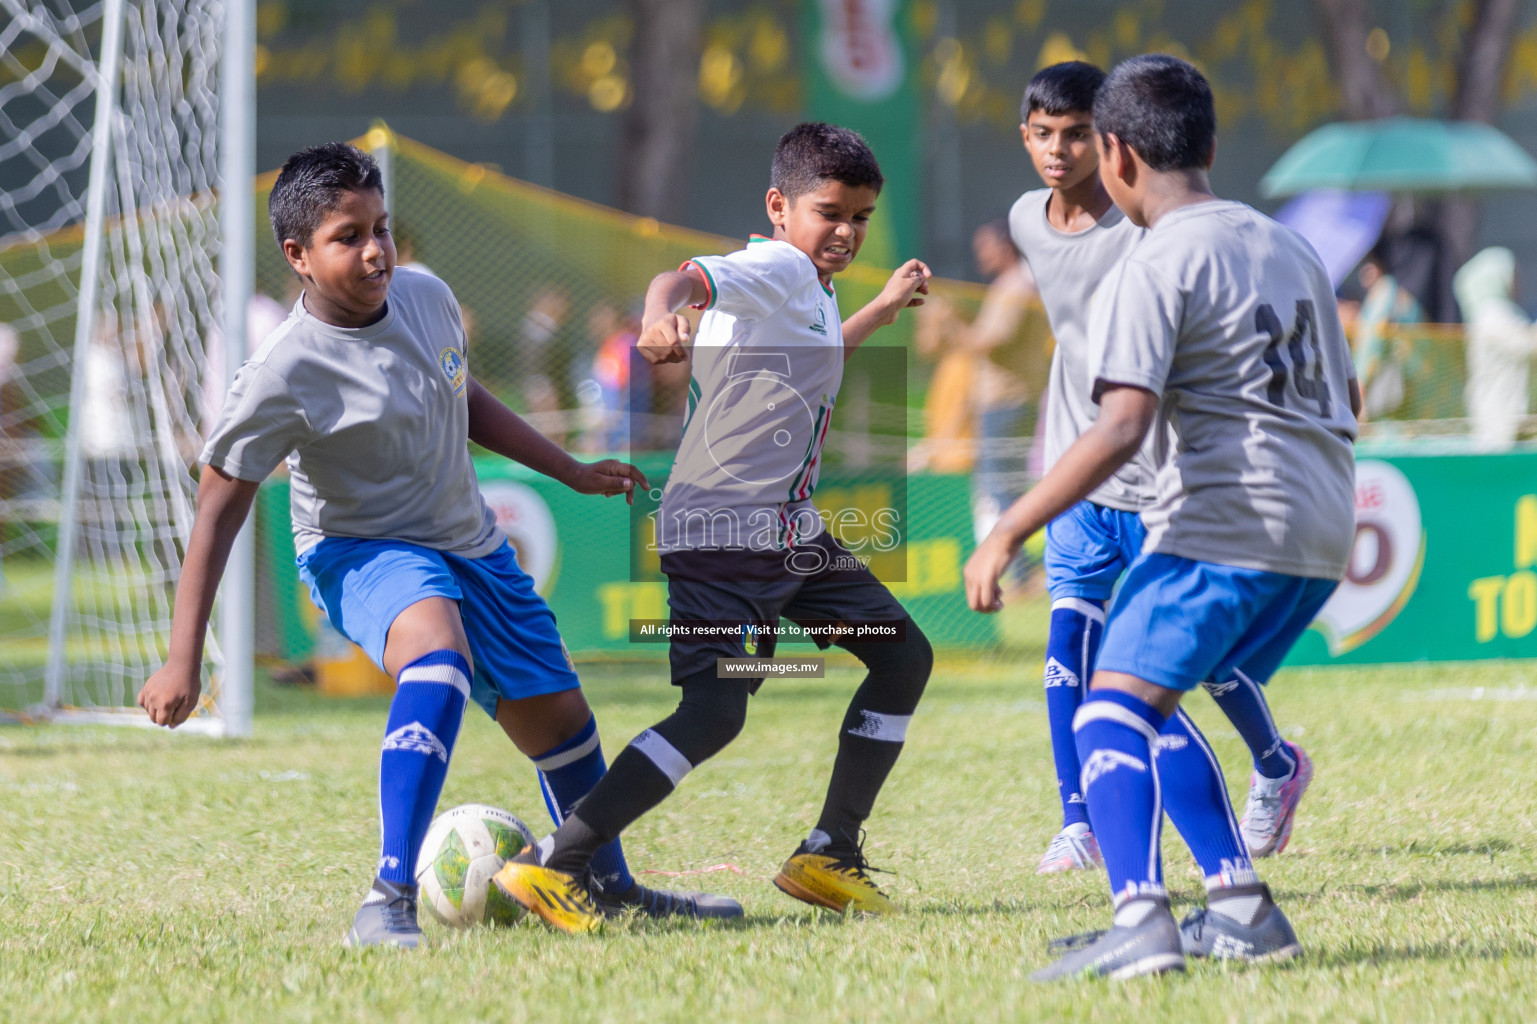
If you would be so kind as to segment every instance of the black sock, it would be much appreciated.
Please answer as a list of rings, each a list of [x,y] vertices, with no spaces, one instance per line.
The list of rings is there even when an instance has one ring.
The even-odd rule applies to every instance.
[[[858,848],[860,828],[871,813],[876,798],[902,750],[909,721],[921,697],[932,667],[932,649],[922,632],[909,617],[903,643],[848,643],[840,645],[862,659],[870,672],[853,697],[840,731],[839,748],[821,815],[808,842],[808,848],[823,847],[834,854],[848,854]]]
[[[553,836],[554,846],[542,860],[545,867],[575,875],[583,875],[593,854],[609,841],[580,818],[579,814],[574,812],[566,817]]]
[[[722,749],[738,734],[745,718],[750,680],[718,680],[713,669],[683,681],[680,705],[671,716],[637,736],[615,758],[607,772],[554,833],[554,845],[543,861],[550,868],[574,874],[584,873],[594,851],[618,837],[626,827],[664,800],[689,771]]]

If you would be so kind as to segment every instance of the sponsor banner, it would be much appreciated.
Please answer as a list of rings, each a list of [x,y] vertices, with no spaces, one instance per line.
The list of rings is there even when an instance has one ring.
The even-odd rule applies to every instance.
[[[1537,451],[1508,454],[1363,457],[1357,464],[1357,531],[1347,578],[1287,659],[1290,665],[1318,665],[1537,656]],[[632,512],[621,500],[586,497],[503,459],[478,461],[483,492],[543,596],[549,601],[568,647],[574,652],[665,658],[666,586],[644,531],[632,529]],[[995,650],[1000,639],[1033,647],[1044,641],[1045,601],[1020,636],[1011,636],[1007,616],[981,616],[966,610],[961,572],[973,545],[967,476],[917,474],[908,479],[901,567],[886,567],[873,555],[870,567],[889,584],[937,648]],[[315,614],[296,579],[287,513],[288,482],[276,478],[264,485],[258,504],[262,551],[266,564],[263,602],[281,639],[280,655],[298,661],[315,649]],[[829,473],[816,492],[824,510],[883,506],[890,498],[882,480]],[[669,463],[659,459],[641,465],[655,487],[660,487]],[[1068,671],[1049,671],[1048,685],[1079,685]]]
[[[1287,659],[1292,665],[1384,663],[1537,656],[1537,453],[1521,452],[1496,455],[1460,454],[1361,458],[1357,464],[1357,529],[1348,576]]]
[[[886,183],[861,254],[862,264],[889,268],[920,253],[919,225],[923,136],[917,54],[911,38],[913,0],[801,0],[803,30],[812,58],[802,61],[806,117],[855,129],[866,139],[881,166]]]
[[[664,484],[671,459],[637,458],[653,486],[652,496],[641,495],[634,510],[618,497],[606,499],[576,494],[561,484],[500,458],[476,460],[481,490],[541,594],[549,602],[568,650],[665,658],[664,636],[639,632],[647,625],[668,621],[667,588],[649,530],[632,528]],[[968,476],[917,475],[894,488],[888,474],[846,475],[830,471],[817,487],[817,503],[842,514],[832,519],[851,549],[888,583],[934,644],[945,647],[988,648],[998,641],[998,620],[966,610],[961,570],[973,546]],[[297,580],[288,516],[288,482],[275,477],[263,486],[259,503],[264,575],[272,596],[269,614],[281,638],[278,653],[287,660],[300,661],[314,650],[316,614]],[[900,509],[903,520],[900,549],[865,543],[853,512]],[[788,629],[787,641],[811,640],[800,631]]]

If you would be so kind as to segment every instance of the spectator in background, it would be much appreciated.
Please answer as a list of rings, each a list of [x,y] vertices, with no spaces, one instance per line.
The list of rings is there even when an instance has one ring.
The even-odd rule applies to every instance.
[[[1034,423],[1032,400],[1043,388],[1044,348],[1023,330],[1026,313],[1037,297],[1034,279],[1011,239],[1006,220],[996,220],[980,226],[973,235],[973,250],[979,272],[990,281],[976,317],[968,324],[949,303],[929,301],[930,310],[920,331],[921,347],[968,354],[974,375],[970,388],[976,443],[974,524],[978,538],[986,536],[1001,513],[1025,490],[1029,447]]]
[[[559,384],[565,378],[560,369],[569,363],[569,352],[564,351],[563,335],[571,304],[569,295],[557,286],[547,285],[536,295],[519,328],[519,363],[512,371],[523,379],[522,396],[529,420],[544,435],[563,447],[567,446],[563,396]]]
[[[1364,399],[1363,420],[1377,419],[1400,411],[1405,402],[1410,346],[1407,340],[1391,336],[1391,326],[1424,322],[1423,310],[1416,297],[1388,272],[1384,250],[1379,246],[1366,257],[1359,272],[1359,280],[1365,292],[1355,323],[1353,356]]]
[[[648,365],[641,359],[639,367],[634,367],[634,346],[639,334],[639,318],[635,310],[621,316],[610,303],[599,301],[590,311],[587,322],[595,350],[588,375],[577,384],[576,392],[583,411],[581,450],[590,453],[623,451],[632,444],[630,414],[632,409],[646,411],[650,409],[651,393]],[[632,378],[632,369],[639,371]]]
[[[1493,246],[1474,255],[1454,276],[1455,293],[1467,326],[1466,341],[1467,379],[1465,399],[1476,445],[1483,451],[1506,450],[1515,443],[1522,418],[1528,413],[1528,368],[1537,351],[1537,341],[1529,317],[1515,301],[1516,263],[1511,250]]]

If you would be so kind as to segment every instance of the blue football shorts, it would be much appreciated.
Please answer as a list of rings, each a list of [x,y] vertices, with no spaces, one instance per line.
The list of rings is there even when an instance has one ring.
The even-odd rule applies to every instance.
[[[1106,507],[1085,500],[1077,503],[1050,523],[1047,528],[1044,559],[1048,591],[1053,600],[1080,598],[1098,601],[1109,601],[1121,575],[1140,555],[1146,532],[1138,514]]]
[[[332,537],[306,550],[296,560],[301,580],[308,586],[312,600],[337,630],[361,648],[382,669],[387,634],[396,617],[413,603],[434,596],[457,601],[474,663],[471,698],[494,718],[498,697],[511,700],[575,689],[580,683],[556,627],[555,615],[535,590],[532,578],[520,568],[510,543],[482,558],[467,558],[400,541]]]
[[[1123,672],[1168,689],[1187,691],[1206,681],[1226,681],[1238,671],[1256,683],[1265,684],[1338,585],[1336,580],[1295,576],[1220,565],[1159,553],[1149,553],[1138,558],[1131,566],[1109,614],[1096,670]]]

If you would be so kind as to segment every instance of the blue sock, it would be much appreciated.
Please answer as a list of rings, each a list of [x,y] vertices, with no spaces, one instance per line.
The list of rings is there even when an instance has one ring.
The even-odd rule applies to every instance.
[[[1178,710],[1161,731],[1156,744],[1155,763],[1165,810],[1199,864],[1209,889],[1239,885],[1256,885],[1259,881],[1233,813],[1221,768],[1207,741],[1183,710]]]
[[[1261,687],[1241,671],[1234,668],[1231,679],[1224,682],[1205,682],[1203,686],[1234,726],[1250,750],[1255,769],[1260,775],[1273,779],[1289,777],[1295,766],[1295,761],[1277,729]]]
[[[549,812],[556,826],[560,826],[576,804],[589,793],[607,769],[598,734],[595,718],[591,718],[578,734],[556,747],[532,759],[539,773],[541,788]],[[635,883],[627,865],[620,841],[616,839],[601,847],[593,854],[590,865],[607,892],[626,893]]]
[[[1052,603],[1045,667],[1045,696],[1055,769],[1063,813],[1063,827],[1088,821],[1087,805],[1080,792],[1080,764],[1073,731],[1073,718],[1083,700],[1097,655],[1105,621],[1103,602],[1079,598],[1061,598]]]
[[[381,850],[378,877],[395,884],[414,884],[415,861],[438,802],[470,691],[470,666],[464,656],[450,649],[429,653],[405,666],[400,672],[382,746],[380,769]]]
[[[1164,716],[1145,702],[1121,691],[1092,690],[1076,714],[1074,725],[1078,753],[1082,763],[1082,787],[1117,906],[1137,896],[1164,896],[1160,843],[1162,815],[1158,778],[1153,768],[1152,746],[1165,722]]]

